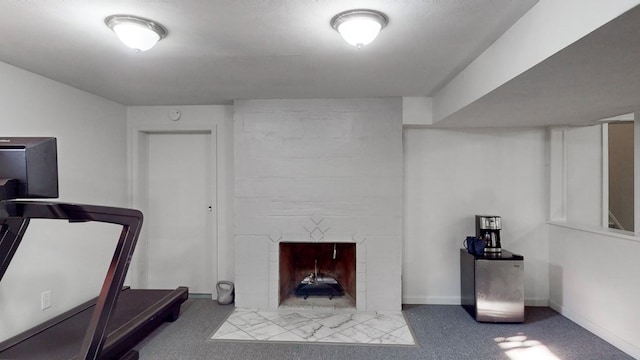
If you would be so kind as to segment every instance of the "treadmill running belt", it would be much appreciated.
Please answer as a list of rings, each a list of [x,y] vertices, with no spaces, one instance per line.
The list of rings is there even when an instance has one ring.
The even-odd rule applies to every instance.
[[[121,292],[113,315],[108,326],[108,335],[100,357],[106,359],[117,358],[123,355],[164,321],[172,321],[176,319],[179,313],[180,305],[188,298],[188,289],[183,286],[175,290],[136,290],[126,289]],[[69,359],[77,355],[93,311],[94,305],[87,307],[81,305],[78,312],[45,330],[27,338],[3,351],[3,348],[15,342],[13,338],[0,343],[0,359]],[[22,333],[15,338],[23,337]]]

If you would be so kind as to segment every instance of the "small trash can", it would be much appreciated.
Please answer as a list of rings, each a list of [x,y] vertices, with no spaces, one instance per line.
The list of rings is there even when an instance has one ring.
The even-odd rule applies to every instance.
[[[220,305],[224,305],[231,304],[234,300],[234,284],[230,281],[219,281],[216,286],[217,290],[217,300]]]

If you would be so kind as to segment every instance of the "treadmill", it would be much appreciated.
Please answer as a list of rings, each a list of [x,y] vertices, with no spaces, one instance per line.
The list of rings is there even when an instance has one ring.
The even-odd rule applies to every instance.
[[[3,277],[23,238],[31,219],[50,219],[65,220],[72,223],[93,221],[121,225],[122,229],[115,251],[98,297],[33,328],[0,343],[0,359],[138,359],[138,353],[132,348],[165,321],[172,321],[178,318],[181,304],[188,298],[188,288],[182,287],[172,290],[132,290],[123,286],[130,261],[142,226],[143,216],[139,210],[113,207],[42,201],[24,201],[16,199],[58,198],[57,141],[56,137],[1,137],[0,142],[0,282]]]
[[[139,210],[102,206],[50,202],[1,200],[0,205],[0,282],[22,239],[31,219],[56,219],[77,222],[95,221],[122,225],[122,230],[99,296],[44,323],[0,343],[0,359],[138,359],[138,353],[132,348],[164,322],[177,320],[181,305],[188,297],[188,287],[179,287],[174,290],[134,290],[123,286],[127,271],[142,224],[142,214]]]

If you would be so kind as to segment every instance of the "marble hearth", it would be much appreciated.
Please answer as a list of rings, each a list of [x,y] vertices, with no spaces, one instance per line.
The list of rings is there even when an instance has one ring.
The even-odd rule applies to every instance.
[[[415,341],[411,330],[402,313],[398,312],[371,312],[329,311],[283,310],[274,311],[250,309],[236,309],[211,337],[211,340],[295,342],[307,342],[339,344],[397,345],[415,346]]]

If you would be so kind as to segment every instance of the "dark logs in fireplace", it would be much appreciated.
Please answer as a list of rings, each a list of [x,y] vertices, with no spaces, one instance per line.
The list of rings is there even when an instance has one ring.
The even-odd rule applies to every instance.
[[[281,302],[291,295],[306,298],[310,296],[333,297],[347,294],[355,300],[356,286],[356,248],[354,243],[280,243],[280,284],[279,293]]]

